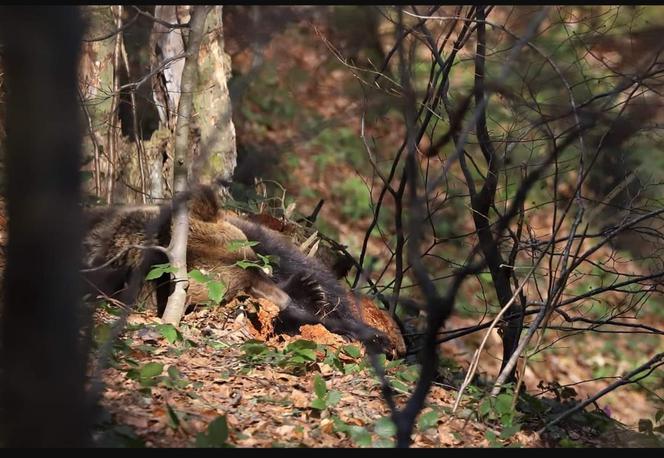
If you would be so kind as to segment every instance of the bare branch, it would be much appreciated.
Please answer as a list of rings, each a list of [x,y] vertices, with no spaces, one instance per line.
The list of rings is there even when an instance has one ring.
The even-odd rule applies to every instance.
[[[538,431],[538,434],[543,434],[545,430],[558,423],[562,420],[570,415],[583,409],[608,393],[622,386],[637,382],[633,378],[642,373],[648,371],[646,375],[664,364],[664,351],[652,357],[650,360],[626,374],[608,386],[589,398],[557,416]]]
[[[140,15],[146,17],[155,22],[160,24],[169,29],[188,28],[190,27],[190,23],[171,23],[164,21],[141,9],[137,6],[131,5],[134,10],[138,13],[137,16]]]

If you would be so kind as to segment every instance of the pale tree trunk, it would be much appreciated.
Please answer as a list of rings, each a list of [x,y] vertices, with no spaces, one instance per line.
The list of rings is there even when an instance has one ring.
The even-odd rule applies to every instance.
[[[197,5],[192,7],[187,54],[182,76],[181,95],[178,107],[178,115],[175,133],[175,146],[173,170],[174,203],[172,224],[171,239],[169,250],[170,263],[176,270],[174,275],[175,287],[173,292],[169,297],[163,317],[163,322],[177,325],[184,313],[186,304],[187,273],[186,252],[189,226],[188,217],[188,206],[182,202],[180,197],[187,190],[188,182],[188,163],[189,137],[192,118],[193,92],[196,87],[199,50],[205,27],[205,20],[211,8],[210,6]]]
[[[149,202],[158,203],[173,195],[173,163],[174,131],[177,121],[183,67],[184,39],[187,29],[177,25],[190,22],[192,9],[188,6],[157,5],[154,10],[155,21],[149,24],[149,68],[135,65],[129,70],[130,64],[139,60],[135,44],[141,34],[137,28],[146,27],[135,20],[136,11],[116,6],[88,6],[83,8],[89,27],[87,31],[80,68],[80,89],[84,118],[84,155],[89,159],[83,169],[92,172],[85,184],[88,192],[97,196],[102,201],[117,203]],[[224,51],[221,6],[215,6],[207,17],[198,60],[199,70],[193,96],[194,115],[190,124],[192,134],[188,142],[192,153],[188,162],[189,172],[199,181],[210,181],[216,178],[231,179],[236,163],[235,131],[231,117],[231,107],[227,83],[231,73],[230,58]],[[159,127],[145,140],[138,134],[150,124],[138,126],[144,115],[136,116],[136,103],[147,97],[153,99],[155,113],[159,118]],[[127,100],[126,91],[121,105],[118,92],[119,72],[123,75],[126,68],[129,83],[141,80],[144,75],[155,72],[137,91],[143,92],[140,98],[131,93],[131,100]],[[118,108],[131,102],[131,118],[118,116]],[[130,129],[125,125],[122,130],[133,130],[133,138],[121,132],[121,123],[133,123]],[[130,42],[129,57],[125,43],[125,28]]]
[[[152,78],[153,99],[157,109],[161,123],[172,131],[176,125],[182,74],[185,63],[183,58],[173,62]],[[166,27],[163,23],[155,21],[153,26],[151,44],[152,69],[167,59],[180,55],[185,51],[182,29]],[[177,23],[178,19],[175,5],[156,5],[154,14],[155,18],[173,24]]]
[[[206,30],[199,55],[199,79],[193,101],[196,113],[196,121],[200,136],[200,145],[195,145],[191,171],[198,181],[205,182],[219,178],[230,181],[236,164],[237,156],[234,124],[232,120],[232,107],[227,84],[231,74],[231,57],[225,52],[222,16],[222,6],[215,6],[206,21]]]
[[[158,202],[165,197],[165,192],[168,187],[167,171],[165,166],[164,151],[168,152],[173,144],[171,137],[176,126],[177,112],[179,104],[181,81],[185,60],[179,58],[151,78],[152,96],[160,121],[160,127],[153,134],[146,151],[149,194],[154,201]],[[182,55],[185,50],[182,29],[176,28],[170,28],[155,20],[152,28],[149,45],[152,71],[167,59]],[[155,18],[174,25],[179,22],[175,5],[156,5],[154,12]],[[171,160],[167,164],[172,167]]]

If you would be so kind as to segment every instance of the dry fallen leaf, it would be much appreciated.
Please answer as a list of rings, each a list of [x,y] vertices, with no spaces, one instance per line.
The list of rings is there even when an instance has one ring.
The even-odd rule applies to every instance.
[[[288,437],[292,436],[294,429],[295,431],[295,426],[289,425],[283,425],[275,429],[276,434],[277,434],[283,437],[283,436],[287,436]]]
[[[321,420],[320,426],[320,430],[325,433],[328,434],[333,434],[334,430],[334,423],[331,419],[327,418]]]
[[[291,393],[290,398],[294,406],[298,408],[307,408],[310,404],[310,399],[311,395],[300,390],[293,389]]]

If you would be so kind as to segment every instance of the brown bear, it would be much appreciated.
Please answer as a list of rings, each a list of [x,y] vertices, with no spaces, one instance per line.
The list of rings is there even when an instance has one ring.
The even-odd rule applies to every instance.
[[[402,337],[392,317],[370,301],[353,299],[327,266],[315,258],[306,256],[288,237],[267,227],[221,209],[219,198],[211,187],[198,186],[189,194],[190,222],[187,250],[188,270],[197,269],[212,278],[223,282],[227,288],[225,299],[231,299],[242,291],[270,301],[280,308],[277,329],[285,332],[296,331],[300,325],[321,323],[332,332],[370,344],[395,356],[399,356],[406,352]],[[91,293],[121,298],[132,276],[139,275],[142,281],[151,265],[168,263],[164,248],[170,243],[170,205],[142,205],[144,206],[99,207],[86,209],[85,224],[83,272]],[[159,314],[163,313],[171,287],[169,273],[153,281],[156,286],[156,301]],[[187,300],[189,304],[208,303],[208,291],[205,285],[190,279]],[[237,261],[260,263],[260,255],[276,258],[272,272],[256,267],[241,268]],[[5,224],[0,229],[0,249],[6,241]],[[4,257],[0,250],[0,268],[4,268]],[[4,212],[0,212],[0,223],[5,222]],[[252,248],[248,241],[259,242]]]

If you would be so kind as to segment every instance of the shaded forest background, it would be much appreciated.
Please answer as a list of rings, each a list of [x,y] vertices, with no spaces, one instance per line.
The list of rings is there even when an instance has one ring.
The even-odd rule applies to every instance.
[[[193,102],[196,115],[190,138],[190,175],[201,181],[233,177],[232,200],[235,207],[298,220],[315,215],[315,227],[328,243],[339,242],[356,263],[345,280],[350,287],[375,298],[398,319],[408,345],[410,368],[432,361],[419,353],[430,333],[441,342],[435,386],[465,387],[479,418],[509,430],[514,418],[489,413],[482,397],[501,373],[513,382],[505,361],[515,352],[504,344],[513,316],[485,335],[490,323],[512,298],[528,313],[520,341],[534,328],[542,329],[519,360],[517,376],[530,395],[574,404],[594,395],[634,369],[654,360],[645,370],[591,404],[600,413],[653,437],[661,426],[664,389],[661,364],[664,331],[662,186],[664,178],[661,34],[664,23],[663,7],[597,6],[533,7],[492,6],[488,8],[480,40],[478,7],[430,6],[413,8],[224,6],[212,8],[198,58],[199,76]],[[183,47],[167,25],[189,21],[188,8],[95,6],[82,8],[85,29],[79,66],[84,198],[86,205],[156,203],[172,198],[173,134],[179,81],[167,72],[182,62]],[[455,396],[436,394],[448,404],[425,408],[437,436],[420,429],[415,446],[534,444],[524,437],[481,432],[462,440],[440,426],[454,408]],[[182,432],[169,409],[185,405],[182,398],[162,411],[164,436],[138,419],[133,426],[148,443],[185,445],[208,421]],[[108,407],[121,419],[127,379],[122,371],[108,375]],[[373,439],[334,424],[343,445],[383,445],[379,428],[372,429]],[[333,439],[286,429],[280,431],[282,443],[337,445]],[[441,332],[430,331],[433,305],[446,303],[449,290],[453,310]],[[267,439],[252,442],[249,423],[229,419],[238,445],[271,445]],[[591,443],[590,435],[573,428],[555,437],[555,445]],[[5,158],[4,103],[0,105],[0,154]],[[409,393],[419,376],[395,376]],[[468,386],[463,375],[474,366],[476,378]],[[370,429],[367,422],[354,423],[345,417],[345,424]],[[484,209],[481,197],[492,194]],[[143,365],[155,354],[139,357]]]
[[[377,195],[376,176],[365,171],[371,166],[361,134],[362,117],[378,164],[389,165],[394,151],[404,138],[403,117],[389,88],[377,88],[371,83],[394,42],[393,25],[379,9],[346,6],[324,11],[317,8],[262,10],[227,9],[227,47],[236,73],[235,119],[238,136],[238,167],[235,180],[250,186],[255,176],[273,176],[287,189],[285,206],[294,201],[305,216],[321,199],[325,199],[317,225],[324,233],[348,245],[350,253],[359,253]],[[662,8],[602,7],[557,7],[550,13],[551,27],[538,38],[538,46],[559,65],[579,101],[598,93],[618,73],[633,71],[649,56],[658,55],[657,31],[664,21]],[[606,152],[594,163],[584,187],[588,208],[594,208],[593,226],[597,232],[623,221],[634,204],[642,209],[661,206],[664,157],[660,132],[661,98],[646,91],[627,109],[632,115],[612,128]],[[550,336],[550,346],[542,344],[548,354],[532,361],[525,376],[530,388],[551,377],[562,385],[582,380],[597,379],[574,387],[582,398],[602,387],[601,377],[615,375],[663,350],[662,334],[580,333],[561,331]],[[599,264],[580,271],[571,282],[575,292],[587,291],[618,280],[614,272],[654,272],[661,263],[661,243],[647,233],[661,227],[661,218],[636,231],[619,234],[603,255],[621,267],[605,270]],[[616,308],[631,309],[638,321],[661,328],[664,302],[655,285],[638,290],[645,295],[636,300],[615,292],[583,306],[580,312],[601,320],[616,316]],[[533,74],[533,88],[523,87],[523,92],[533,91],[543,113],[562,111],[568,97],[552,69],[527,52],[518,62],[515,79]],[[475,231],[464,199],[450,199],[438,222],[446,266],[462,261],[468,247],[459,235]],[[618,419],[653,416],[662,406],[661,391],[662,369],[651,374],[649,389],[610,393],[604,401]],[[490,105],[490,133],[513,153],[508,162],[514,171],[527,168],[534,144],[519,148],[506,142],[514,133],[523,116],[505,102],[508,95],[499,94]],[[486,272],[464,286],[447,327],[453,329],[473,325],[486,313],[485,302],[493,303],[490,276]],[[550,175],[532,190],[527,203],[535,210],[530,217],[532,238],[550,234],[554,177]],[[377,273],[386,266],[385,245],[394,246],[393,209],[388,202],[381,218],[384,235],[374,228],[367,250]],[[536,13],[537,8],[496,6],[492,11],[492,20],[521,36]],[[461,50],[449,91],[451,100],[460,99],[472,86],[472,46]],[[496,76],[508,49],[510,35],[494,30],[489,41],[494,52],[487,60],[487,71]],[[447,353],[459,363],[469,361],[480,340],[476,335],[450,341]],[[577,176],[571,166],[556,182],[561,199],[571,198]],[[413,81],[424,88],[431,58],[425,51],[413,66]],[[445,132],[446,120],[442,119],[432,135],[425,134],[418,146],[423,152]],[[246,21],[256,20],[261,34],[256,40],[234,30],[244,30]],[[501,361],[496,353],[479,364],[487,374],[497,370]],[[446,5],[435,14],[453,17],[458,9]],[[441,161],[454,150],[449,144],[440,153]],[[395,277],[387,275],[381,283],[390,285]],[[647,85],[657,92],[657,77]],[[407,297],[415,289],[407,286],[402,291]],[[493,345],[498,345],[498,335],[492,337]],[[570,22],[562,28],[557,21]]]

